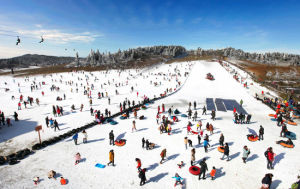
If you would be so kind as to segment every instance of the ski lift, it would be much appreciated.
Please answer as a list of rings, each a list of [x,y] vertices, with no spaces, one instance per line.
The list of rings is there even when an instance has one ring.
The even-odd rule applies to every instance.
[[[21,41],[19,37],[20,36],[17,36],[17,40],[16,45],[18,45]]]
[[[44,39],[41,35],[41,41],[39,43],[45,42],[44,41]]]

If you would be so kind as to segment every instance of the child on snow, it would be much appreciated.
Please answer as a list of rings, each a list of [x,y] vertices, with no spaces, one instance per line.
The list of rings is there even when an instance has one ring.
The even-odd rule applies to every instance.
[[[84,129],[82,133],[83,135],[83,143],[87,143],[87,134],[85,130]]]
[[[213,165],[213,168],[210,173],[211,179],[212,180],[214,180],[216,171],[216,169]]]
[[[36,185],[40,182],[39,177],[35,177],[33,180],[34,184]]]
[[[81,158],[81,156],[79,152],[75,155],[75,165],[76,165],[80,162]]]
[[[176,179],[176,181],[174,186],[175,188],[178,183],[180,183],[178,184],[183,185],[182,181],[181,183],[182,178],[180,177],[178,173],[176,173],[174,177],[171,177]]]
[[[182,161],[178,164],[177,164],[179,168],[183,167],[184,166],[184,162]]]
[[[60,180],[61,185],[66,185],[67,183],[66,178],[65,180],[62,176]]]
[[[135,159],[137,163],[137,167],[138,171],[141,171],[141,160],[138,158]]]

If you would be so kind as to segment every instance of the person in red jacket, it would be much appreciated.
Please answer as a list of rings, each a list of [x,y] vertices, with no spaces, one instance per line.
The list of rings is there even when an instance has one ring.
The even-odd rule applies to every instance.
[[[141,171],[141,160],[138,158],[135,159],[137,163],[137,167],[138,171]]]
[[[274,160],[275,155],[272,149],[272,147],[268,148],[268,149],[265,153],[265,155],[267,159],[267,168],[269,169],[273,169],[273,165],[272,164]]]

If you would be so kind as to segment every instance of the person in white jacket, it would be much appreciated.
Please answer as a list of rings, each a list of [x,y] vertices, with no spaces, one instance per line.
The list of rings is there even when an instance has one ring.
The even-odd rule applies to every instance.
[[[85,130],[82,131],[83,137],[83,143],[87,143],[87,138],[88,136]]]

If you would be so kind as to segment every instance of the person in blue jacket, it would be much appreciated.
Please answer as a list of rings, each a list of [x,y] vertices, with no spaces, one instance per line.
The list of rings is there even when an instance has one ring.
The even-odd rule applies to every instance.
[[[178,184],[183,185],[182,180],[181,182],[182,179],[178,174],[177,172],[174,177],[171,178],[175,178],[176,181],[174,186],[175,188],[178,183],[180,183]]]
[[[208,152],[207,147],[211,145],[207,142],[209,141],[205,139],[203,143],[206,154]]]
[[[74,136],[72,137],[74,141],[75,145],[77,145],[78,133],[74,134],[76,135],[72,135]]]

